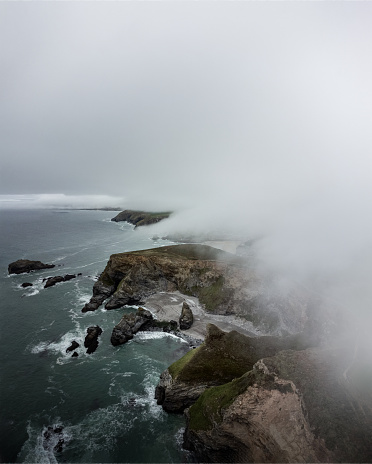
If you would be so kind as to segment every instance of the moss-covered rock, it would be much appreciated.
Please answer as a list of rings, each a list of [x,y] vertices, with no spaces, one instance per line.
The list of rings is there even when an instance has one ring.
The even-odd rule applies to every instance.
[[[363,400],[343,374],[343,369],[350,361],[350,350],[344,348],[326,349],[314,348],[300,351],[286,350],[258,361],[251,370],[239,378],[223,385],[207,389],[187,411],[187,426],[185,434],[185,446],[196,454],[196,460],[204,462],[371,462],[372,456],[371,440],[372,432],[372,421],[371,404]]]
[[[234,379],[238,378],[251,369],[258,360],[266,356],[271,356],[284,349],[291,349],[305,348],[312,344],[308,337],[292,336],[282,338],[276,337],[262,337],[252,338],[235,331],[225,332],[211,323],[207,327],[207,334],[204,344],[190,352],[170,366],[158,384],[157,391],[158,404],[162,404],[165,410],[179,412],[192,404],[204,390],[212,386],[222,385]]]

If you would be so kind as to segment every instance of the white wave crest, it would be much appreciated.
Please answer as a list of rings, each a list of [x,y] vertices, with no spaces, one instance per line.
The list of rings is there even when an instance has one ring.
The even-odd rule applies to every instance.
[[[84,341],[85,333],[78,326],[75,331],[66,333],[60,340],[56,342],[52,342],[42,341],[37,344],[30,349],[31,353],[38,354],[48,352],[55,354],[59,356],[56,361],[57,364],[63,364],[71,361],[71,352],[66,352],[66,349],[71,345],[72,341],[76,341],[81,345],[76,350],[79,354],[84,354],[85,350],[82,349]]]

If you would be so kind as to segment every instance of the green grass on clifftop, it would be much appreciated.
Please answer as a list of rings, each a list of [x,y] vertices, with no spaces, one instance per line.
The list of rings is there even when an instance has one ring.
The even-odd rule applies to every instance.
[[[207,245],[195,244],[181,244],[179,245],[173,245],[150,249],[128,252],[131,254],[138,254],[146,256],[166,255],[193,260],[200,260],[242,263],[242,259],[232,254]]]

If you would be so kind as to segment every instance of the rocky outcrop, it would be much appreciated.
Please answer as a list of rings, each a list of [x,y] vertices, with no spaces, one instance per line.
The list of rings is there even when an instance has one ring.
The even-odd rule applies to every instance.
[[[89,302],[83,307],[82,312],[94,311],[108,298],[113,294],[116,288],[114,282],[110,282],[106,280],[105,276],[101,276],[98,281],[94,283],[93,290],[93,295]]]
[[[124,221],[134,225],[136,227],[154,224],[164,219],[168,218],[171,213],[169,212],[160,212],[156,213],[141,211],[126,210],[119,213],[118,215],[111,219],[111,221],[118,222]]]
[[[99,343],[98,340],[99,335],[102,333],[102,329],[98,326],[92,326],[87,328],[87,334],[85,338],[84,345],[87,349],[86,353],[89,354],[93,353],[97,348]]]
[[[350,362],[350,350],[313,348],[300,351],[283,351],[272,357],[259,360],[249,372],[229,383],[206,390],[187,412],[187,425],[184,438],[184,446],[193,451],[198,462],[372,462],[371,438],[372,434],[372,414],[370,406],[353,386],[343,378],[342,371],[346,360]]]
[[[55,276],[47,278],[45,283],[44,288],[48,288],[57,284],[57,283],[69,281],[70,280],[76,278],[76,275],[74,274],[67,274],[64,276]]]
[[[123,344],[132,339],[135,334],[145,325],[149,323],[153,318],[150,312],[140,307],[136,313],[131,313],[125,314],[119,322],[114,328],[111,337],[111,344],[115,346]]]
[[[111,338],[111,343],[115,346],[123,344],[132,339],[135,334],[140,331],[159,331],[172,333],[184,339],[191,345],[197,341],[192,339],[188,340],[178,331],[178,326],[177,322],[172,320],[168,321],[159,321],[154,319],[151,312],[140,307],[135,313],[131,312],[124,315],[116,326],[114,327]]]
[[[73,340],[71,344],[66,350],[66,352],[70,352],[73,351],[80,346],[80,344],[74,340]]]
[[[29,260],[25,259],[21,259],[16,261],[9,264],[8,267],[8,274],[15,274],[28,273],[32,271],[47,269],[53,268],[56,266],[52,264],[45,264],[40,261]]]
[[[204,390],[212,386],[221,385],[241,376],[252,368],[255,363],[263,357],[271,356],[284,349],[302,349],[312,345],[312,341],[306,337],[297,335],[282,338],[269,336],[252,338],[243,335],[235,331],[225,332],[210,323],[207,327],[207,334],[204,344],[197,348],[188,352],[185,356],[174,363],[165,371],[161,374],[160,381],[156,388],[155,394],[158,404],[162,405],[163,409],[169,412],[181,412],[195,402]]]
[[[189,306],[186,302],[183,302],[181,313],[179,320],[179,325],[181,330],[186,330],[190,328],[192,326],[193,322],[193,315],[192,311]]]
[[[253,270],[249,268],[249,263],[236,256],[208,246],[185,244],[111,255],[105,269],[93,287],[93,298],[83,307],[83,312],[95,310],[107,299],[111,297],[106,304],[106,309],[112,309],[127,305],[143,305],[148,297],[156,292],[179,291],[184,294],[197,297],[208,312],[225,315],[232,314],[243,317],[264,332],[279,333],[290,333],[302,331],[306,322],[307,295],[296,289],[286,295],[274,294],[271,289],[271,283],[266,281]]]

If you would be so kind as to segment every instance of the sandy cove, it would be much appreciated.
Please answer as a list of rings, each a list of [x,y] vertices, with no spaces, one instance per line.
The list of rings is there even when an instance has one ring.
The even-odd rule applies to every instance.
[[[174,320],[178,322],[181,313],[183,302],[186,301],[193,313],[194,321],[191,328],[182,332],[191,337],[204,340],[206,333],[206,327],[208,323],[213,323],[222,330],[227,331],[235,330],[245,335],[253,336],[261,334],[254,328],[252,323],[243,319],[233,316],[214,315],[205,311],[198,298],[185,295],[177,291],[174,292],[160,292],[150,296],[142,307],[151,311],[155,318],[161,321],[165,321]]]

